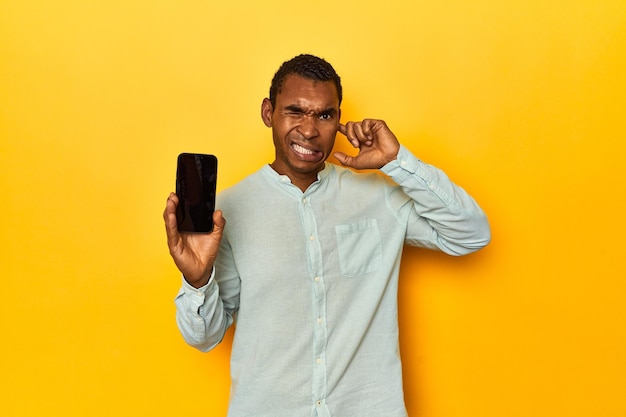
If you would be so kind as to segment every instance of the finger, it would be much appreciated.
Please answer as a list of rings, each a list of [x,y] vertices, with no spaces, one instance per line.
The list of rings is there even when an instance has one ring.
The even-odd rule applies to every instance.
[[[166,224],[166,226],[169,221],[170,217],[171,214],[175,214],[176,207],[177,203],[176,195],[174,193],[170,193],[170,194],[167,199],[165,208],[163,213],[163,217]]]
[[[365,119],[362,124],[364,134],[367,138],[365,142],[367,146],[371,146],[373,143],[376,136],[377,129],[377,123],[380,121],[373,119]]]
[[[356,122],[347,122],[343,127],[343,133],[354,148],[359,148],[360,145],[357,137],[356,136],[354,131]]]
[[[338,131],[345,136],[347,136],[347,128],[345,124],[339,123],[339,126]]]
[[[362,122],[361,126],[364,133],[368,138],[371,138],[372,136],[372,123],[375,122],[371,119],[366,119]]]
[[[163,215],[166,230],[168,245],[172,250],[176,246],[180,238],[180,236],[177,228],[176,211],[176,207],[178,203],[178,199],[175,193],[171,193],[167,200],[165,209]]]
[[[355,123],[354,129],[355,135],[360,144],[371,144],[372,141],[371,132],[368,125],[363,122],[359,123]]]
[[[360,142],[363,134],[362,131],[362,127],[361,123],[353,123],[352,125],[352,129],[354,137]]]
[[[355,148],[360,148],[361,145],[372,146],[374,139],[374,131],[372,128],[372,124],[373,120],[369,119],[366,119],[360,122],[349,122],[347,125],[348,136],[351,142]]]

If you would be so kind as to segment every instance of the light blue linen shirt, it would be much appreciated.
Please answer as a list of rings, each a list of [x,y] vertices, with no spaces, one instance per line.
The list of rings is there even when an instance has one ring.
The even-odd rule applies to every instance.
[[[268,166],[219,194],[218,204],[228,222],[211,281],[198,290],[184,281],[176,300],[178,325],[185,340],[202,351],[209,351],[219,343],[230,324],[236,323],[231,359],[232,380],[229,417],[295,417],[299,416],[336,417],[405,417],[397,317],[397,289],[402,248],[406,244],[440,250],[453,255],[462,255],[480,249],[490,241],[490,229],[484,213],[465,191],[452,183],[442,171],[422,162],[401,145],[397,159],[380,170],[385,173],[359,173],[328,163],[305,193]]]

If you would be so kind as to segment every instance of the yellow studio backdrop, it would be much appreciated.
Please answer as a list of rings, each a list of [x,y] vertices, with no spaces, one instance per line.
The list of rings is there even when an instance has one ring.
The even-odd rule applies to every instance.
[[[180,151],[216,153],[220,160],[219,189],[229,186],[272,159],[271,133],[260,123],[260,103],[279,64],[302,51],[328,58],[343,78],[345,93],[343,121],[368,117],[384,118],[404,144],[422,159],[440,167],[477,199],[491,218],[493,241],[485,250],[461,259],[412,248],[405,252],[400,291],[401,346],[405,373],[405,396],[411,417],[626,416],[626,328],[624,248],[626,193],[623,159],[626,152],[626,4],[622,0],[400,1],[241,2],[183,1],[0,0],[0,241],[2,292],[0,307],[0,416],[120,416],[225,415],[229,385],[228,364],[231,334],[217,350],[204,355],[185,345],[175,328],[173,300],[181,279],[167,253],[161,216],[167,194],[174,189],[175,157]]]

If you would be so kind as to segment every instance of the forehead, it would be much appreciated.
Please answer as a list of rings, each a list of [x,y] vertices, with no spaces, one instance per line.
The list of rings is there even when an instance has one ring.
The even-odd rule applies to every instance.
[[[338,108],[338,94],[335,84],[331,81],[322,81],[314,80],[295,75],[288,75],[283,82],[280,89],[276,97],[277,107],[298,103],[305,103],[326,108],[333,107]]]

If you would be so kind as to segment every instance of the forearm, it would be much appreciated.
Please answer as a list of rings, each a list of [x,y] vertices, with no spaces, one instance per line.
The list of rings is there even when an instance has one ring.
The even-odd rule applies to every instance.
[[[176,321],[179,329],[185,341],[190,345],[204,352],[210,351],[220,343],[226,331],[233,321],[232,313],[227,310],[219,294],[218,284],[213,278],[204,287],[195,288],[183,279],[183,284],[175,299],[176,311]]]
[[[490,240],[490,228],[485,214],[472,197],[460,187],[451,182],[444,172],[419,160],[405,148],[401,146],[397,159],[383,167],[382,171],[394,180],[411,200],[412,210],[407,236],[408,243],[430,247],[434,246],[443,251],[452,255],[461,255],[473,252],[487,245]]]

